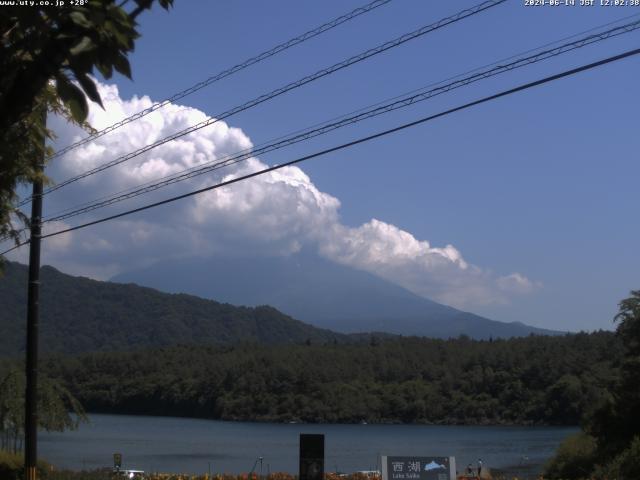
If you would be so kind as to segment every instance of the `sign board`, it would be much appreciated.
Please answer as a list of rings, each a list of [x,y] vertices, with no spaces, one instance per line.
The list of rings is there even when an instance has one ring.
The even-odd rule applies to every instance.
[[[324,480],[324,434],[300,434],[299,480]]]
[[[114,453],[113,455],[114,467],[115,470],[119,470],[121,468],[122,464],[122,454],[118,453]]]
[[[456,474],[455,457],[417,456],[382,456],[382,474],[383,480],[456,480]]]

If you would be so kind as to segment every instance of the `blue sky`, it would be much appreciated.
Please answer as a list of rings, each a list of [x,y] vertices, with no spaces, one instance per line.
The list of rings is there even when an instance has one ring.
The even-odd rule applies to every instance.
[[[339,199],[340,223],[354,229],[375,217],[437,247],[453,244],[467,262],[481,267],[486,276],[505,276],[517,271],[536,287],[500,302],[472,303],[466,309],[496,319],[566,330],[610,328],[618,303],[630,290],[640,288],[638,197],[638,78],[640,59],[632,58],[462,112],[413,129],[301,165],[317,189]],[[640,7],[525,7],[523,1],[514,0],[397,48],[228,119],[228,126],[239,128],[255,144],[621,18],[640,13]],[[135,95],[161,99],[364,3],[360,1],[275,1],[192,2],[178,0],[170,13],[157,9],[141,16],[141,37],[131,58],[134,82],[117,76],[108,83],[116,83],[122,100]],[[179,101],[213,116],[281,85],[479,2],[394,0],[390,4]],[[640,46],[640,34],[636,32],[468,87],[260,159],[267,164],[273,164],[455,106],[512,86]],[[60,267],[83,274],[82,263],[61,260]]]

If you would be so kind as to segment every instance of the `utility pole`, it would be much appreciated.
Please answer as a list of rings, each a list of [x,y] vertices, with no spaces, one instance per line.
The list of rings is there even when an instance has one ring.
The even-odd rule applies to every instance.
[[[42,205],[42,198],[43,186],[41,176],[44,170],[45,136],[43,130],[42,135],[42,152],[35,152],[38,156],[36,171],[38,177],[33,181],[32,208],[30,227],[30,240],[27,319],[26,362],[25,422],[25,480],[37,480],[37,429],[38,425],[37,408],[37,387],[38,347],[40,263]],[[46,120],[47,110],[45,105],[42,112],[43,120],[43,129],[46,128]]]

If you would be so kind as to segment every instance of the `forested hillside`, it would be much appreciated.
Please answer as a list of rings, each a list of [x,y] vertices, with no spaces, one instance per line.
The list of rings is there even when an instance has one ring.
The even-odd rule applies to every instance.
[[[234,306],[183,294],[168,294],[138,286],[96,281],[64,274],[46,265],[41,271],[40,318],[41,348],[44,352],[76,353],[103,350],[127,350],[144,347],[157,347],[181,344],[196,344],[219,345],[245,341],[270,343],[346,341],[346,336],[314,327],[293,319],[271,307],[265,306],[251,308]],[[0,355],[15,355],[24,350],[25,343],[27,267],[18,263],[6,262],[5,273],[0,282]]]
[[[611,332],[553,337],[534,336],[508,340],[486,341],[407,338],[379,340],[372,338],[368,344],[332,345],[291,345],[276,347],[249,345],[230,347],[183,347],[125,353],[97,353],[73,357],[50,357],[42,361],[43,372],[61,380],[82,402],[88,411],[140,414],[193,416],[218,419],[275,421],[336,422],[408,422],[453,424],[578,424],[583,416],[607,397],[606,386],[620,357],[621,344]]]

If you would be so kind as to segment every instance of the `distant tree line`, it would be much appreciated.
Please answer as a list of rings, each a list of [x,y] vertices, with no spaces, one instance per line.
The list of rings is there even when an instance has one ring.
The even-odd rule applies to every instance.
[[[597,407],[611,400],[607,388],[622,359],[622,345],[619,338],[609,331],[552,337],[540,336],[490,341],[474,341],[464,337],[453,340],[416,338],[380,339],[373,337],[365,344],[315,344],[309,341],[299,345],[265,346],[247,344],[230,347],[185,346],[121,353],[96,353],[77,356],[50,356],[42,360],[42,370],[74,393],[89,412],[187,416],[227,420],[329,422],[353,423],[366,422],[447,424],[534,424],[577,425]]]

